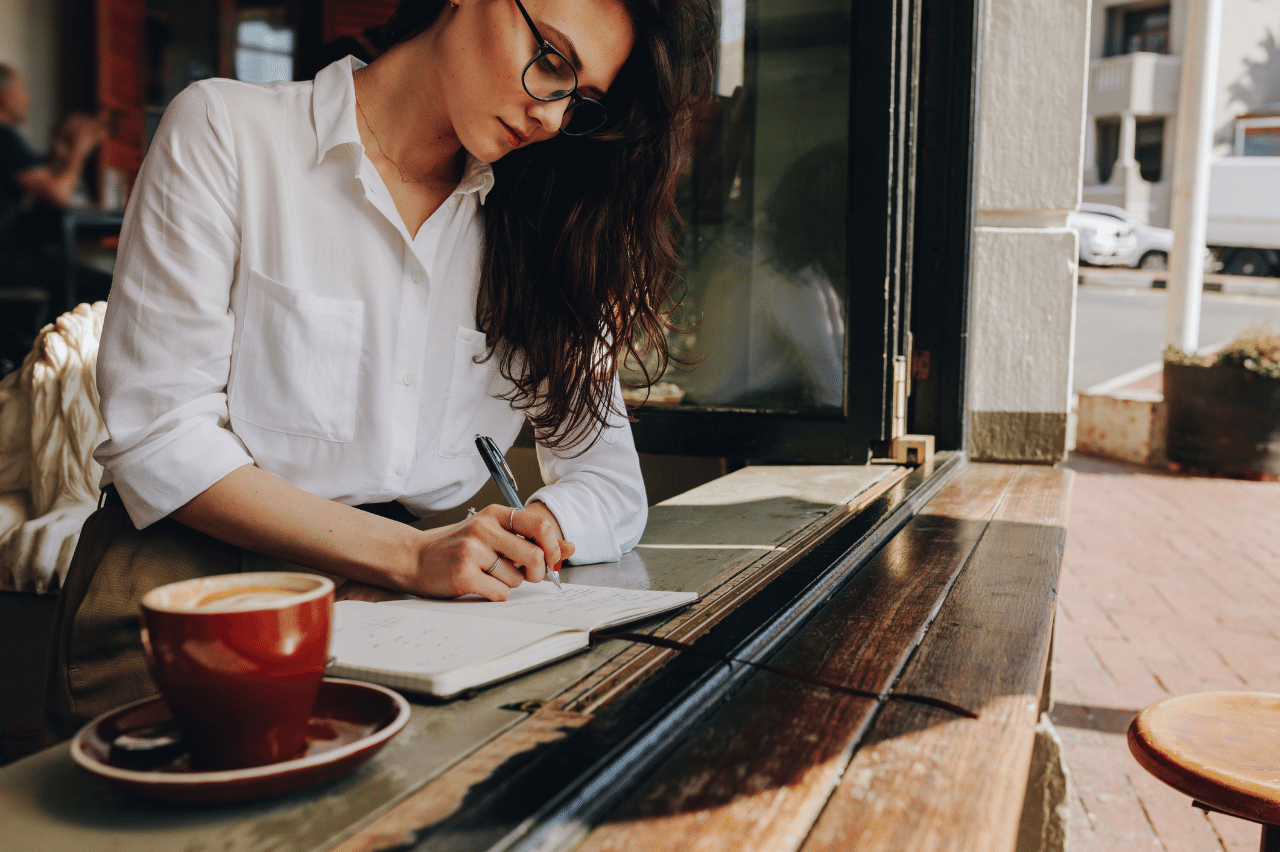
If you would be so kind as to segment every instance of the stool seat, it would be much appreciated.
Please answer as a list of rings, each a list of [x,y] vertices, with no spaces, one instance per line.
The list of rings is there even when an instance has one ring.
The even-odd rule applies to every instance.
[[[1142,767],[1165,783],[1211,807],[1253,821],[1274,826],[1280,823],[1280,695],[1245,692],[1215,692],[1184,695],[1162,700],[1141,711],[1128,726],[1128,742],[1131,753]]]

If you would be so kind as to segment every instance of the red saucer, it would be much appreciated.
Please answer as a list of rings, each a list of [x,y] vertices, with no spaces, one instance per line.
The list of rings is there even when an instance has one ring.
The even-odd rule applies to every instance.
[[[136,795],[157,800],[195,802],[222,802],[278,795],[337,777],[362,765],[406,725],[410,714],[409,702],[391,690],[363,682],[326,678],[321,686],[309,725],[305,751],[295,758],[268,765],[234,770],[198,771],[191,768],[188,755],[180,751],[164,764],[146,769],[129,768],[112,750],[112,744],[122,735],[173,722],[168,707],[160,697],[144,699],[99,716],[79,731],[70,744],[72,759],[89,772]]]

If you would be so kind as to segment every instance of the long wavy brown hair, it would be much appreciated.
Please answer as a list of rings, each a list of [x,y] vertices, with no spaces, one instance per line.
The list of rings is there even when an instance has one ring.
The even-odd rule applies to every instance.
[[[610,118],[604,128],[588,137],[564,136],[516,150],[494,163],[495,183],[484,206],[485,246],[476,319],[503,376],[516,386],[506,398],[527,415],[541,444],[559,449],[596,439],[611,412],[619,414],[612,397],[614,376],[623,358],[657,367],[646,374],[650,381],[661,375],[670,358],[666,336],[683,272],[678,253],[680,225],[676,210],[676,181],[685,155],[690,116],[710,85],[716,28],[708,0],[623,0],[636,32],[632,50],[603,102]],[[432,25],[446,0],[401,0],[385,31],[389,43],[407,40]]]

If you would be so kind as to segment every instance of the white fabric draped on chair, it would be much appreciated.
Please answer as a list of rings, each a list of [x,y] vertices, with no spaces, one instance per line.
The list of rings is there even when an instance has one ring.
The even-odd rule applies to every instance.
[[[43,328],[20,370],[0,381],[0,589],[43,593],[57,591],[65,577],[83,523],[97,506],[102,468],[93,458],[93,450],[108,437],[100,414],[96,378],[96,359],[106,302],[80,305]]]

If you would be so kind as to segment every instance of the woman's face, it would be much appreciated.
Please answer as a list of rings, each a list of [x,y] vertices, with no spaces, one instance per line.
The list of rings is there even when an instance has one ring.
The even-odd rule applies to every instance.
[[[522,85],[522,71],[537,50],[537,41],[513,0],[457,0],[456,7],[445,6],[439,26],[439,70],[446,108],[460,142],[473,156],[492,163],[513,149],[551,138],[558,132],[569,99],[543,103],[530,97]],[[577,61],[578,93],[599,100],[605,95],[630,53],[634,39],[632,25],[621,0],[522,0],[539,33],[567,58]]]

